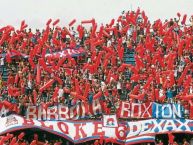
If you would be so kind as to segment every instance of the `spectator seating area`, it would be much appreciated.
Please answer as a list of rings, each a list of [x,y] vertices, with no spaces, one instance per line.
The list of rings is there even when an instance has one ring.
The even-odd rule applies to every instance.
[[[46,24],[43,30],[36,29],[35,31],[27,26],[25,21],[21,21],[21,27],[17,29],[10,25],[0,28],[0,48],[1,54],[0,73],[0,100],[17,106],[10,106],[12,112],[21,115],[25,115],[26,108],[30,105],[44,105],[51,106],[61,104],[73,106],[81,102],[90,103],[94,100],[99,99],[108,107],[103,110],[104,114],[114,114],[119,106],[119,102],[123,100],[128,102],[139,103],[153,102],[164,103],[178,103],[184,106],[187,111],[192,107],[193,93],[193,16],[184,15],[177,13],[176,17],[163,21],[159,19],[153,22],[150,22],[145,12],[138,8],[136,11],[123,12],[117,19],[112,19],[110,23],[100,25],[96,23],[95,19],[87,20],[83,20],[79,25],[75,18],[68,26],[60,27],[59,23],[59,19],[55,20],[49,19]],[[21,145],[31,143],[20,143],[20,141],[14,141]],[[13,141],[13,136],[12,140],[7,138],[7,142]]]

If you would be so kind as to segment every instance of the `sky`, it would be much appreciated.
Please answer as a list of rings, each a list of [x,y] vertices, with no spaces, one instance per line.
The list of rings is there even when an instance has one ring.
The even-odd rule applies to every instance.
[[[116,18],[120,15],[123,10],[135,10],[139,7],[144,10],[151,21],[153,21],[160,18],[162,20],[171,18],[176,17],[177,12],[181,12],[181,15],[187,14],[189,16],[193,15],[193,0],[0,0],[0,27],[7,25],[11,25],[17,28],[19,27],[22,20],[25,20],[29,27],[34,28],[38,28],[43,29],[48,19],[51,18],[54,20],[58,18],[60,19],[59,25],[62,26],[66,25],[75,18],[78,22],[75,24],[79,24],[81,20],[86,20],[90,19],[95,18],[98,24],[104,23],[109,23],[112,18]]]

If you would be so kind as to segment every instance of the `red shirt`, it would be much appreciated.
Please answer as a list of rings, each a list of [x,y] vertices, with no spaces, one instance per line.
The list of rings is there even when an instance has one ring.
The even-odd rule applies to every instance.
[[[11,75],[8,76],[7,84],[14,84],[15,79],[13,79],[15,78]]]

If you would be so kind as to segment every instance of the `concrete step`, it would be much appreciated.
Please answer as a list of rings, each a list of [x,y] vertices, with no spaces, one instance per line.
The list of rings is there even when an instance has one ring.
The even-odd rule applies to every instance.
[[[133,58],[126,58],[125,57],[124,62],[135,62],[135,59]]]
[[[125,53],[124,58],[134,58],[134,55],[132,54],[126,54]]]
[[[128,49],[125,49],[124,55],[123,58],[124,63],[133,65],[134,67],[135,63],[135,60],[134,55],[135,57],[135,52]],[[128,79],[129,81],[130,77],[130,73],[129,72],[125,72],[124,74],[127,80]]]
[[[0,68],[0,72],[2,75],[2,79],[3,81],[7,81],[8,77],[9,69],[7,69],[7,67],[2,68],[1,66]]]

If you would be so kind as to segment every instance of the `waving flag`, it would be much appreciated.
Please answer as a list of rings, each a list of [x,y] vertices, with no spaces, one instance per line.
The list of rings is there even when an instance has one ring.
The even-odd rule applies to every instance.
[[[72,49],[70,49],[68,48],[61,51],[57,52],[51,54],[51,53],[45,55],[45,57],[52,56],[54,56],[58,58],[61,57],[70,57],[68,56],[75,57],[80,56],[86,53],[86,52],[81,46],[80,48]]]

